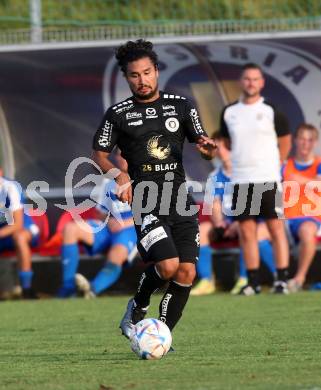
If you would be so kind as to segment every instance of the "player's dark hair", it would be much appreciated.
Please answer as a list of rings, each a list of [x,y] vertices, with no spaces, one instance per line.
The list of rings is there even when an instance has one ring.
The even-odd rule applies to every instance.
[[[128,63],[147,57],[148,57],[157,69],[158,65],[158,57],[156,53],[153,49],[153,45],[151,42],[141,39],[134,41],[128,41],[124,44],[118,47],[115,52],[115,56],[118,62],[118,64],[123,73],[126,74],[127,68]]]
[[[264,74],[262,69],[258,64],[254,63],[247,63],[243,65],[241,69],[241,75],[247,70],[251,69],[255,69],[260,71],[263,77]]]
[[[294,138],[297,138],[300,133],[305,130],[309,131],[315,134],[317,140],[319,138],[319,134],[318,130],[314,125],[307,123],[301,123],[296,129],[294,133]]]

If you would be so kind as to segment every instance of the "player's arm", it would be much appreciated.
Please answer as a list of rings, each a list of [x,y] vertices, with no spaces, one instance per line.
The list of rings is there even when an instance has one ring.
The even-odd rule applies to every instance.
[[[286,136],[278,137],[278,145],[279,149],[280,157],[281,164],[286,160],[290,152],[292,145],[292,140],[291,135],[284,135]]]
[[[189,142],[195,143],[197,148],[201,154],[202,158],[209,160],[215,157],[217,146],[214,140],[208,137],[207,134],[203,128],[199,114],[196,108],[186,101],[184,101],[185,106],[184,109],[184,126],[185,134]]]
[[[288,121],[287,119],[281,112],[275,111],[275,115],[274,120],[275,128],[278,139],[278,144],[281,164],[287,159],[291,149],[292,145],[292,139]]]
[[[110,109],[106,113],[102,121],[95,134],[93,141],[93,158],[94,160],[104,173],[106,173],[111,169],[116,168],[109,158],[110,154],[117,143],[118,135],[118,129],[113,117],[113,114]],[[119,175],[114,179],[118,185],[117,195],[122,202],[127,202],[130,204],[132,201],[132,191],[130,179],[127,173],[120,171]]]
[[[12,220],[11,218],[11,223],[0,228],[0,238],[2,238],[10,236],[16,232],[23,229],[23,225],[24,215],[23,208],[19,209],[11,212]]]
[[[231,144],[230,135],[228,129],[228,127],[224,118],[225,110],[226,109],[223,109],[220,116],[220,126],[219,133],[223,140],[224,144],[227,149],[231,150]]]
[[[130,205],[132,201],[132,191],[130,178],[126,172],[119,171],[119,173],[115,179],[115,180],[118,185],[118,189],[116,194],[122,202],[128,202]],[[93,159],[102,170],[105,173],[114,168],[117,169],[115,165],[109,160],[110,153],[97,150],[93,150]]]
[[[222,208],[222,204],[221,200],[217,197],[215,197],[213,203],[211,219],[213,224],[215,228],[221,227],[225,228],[226,227],[226,223]]]

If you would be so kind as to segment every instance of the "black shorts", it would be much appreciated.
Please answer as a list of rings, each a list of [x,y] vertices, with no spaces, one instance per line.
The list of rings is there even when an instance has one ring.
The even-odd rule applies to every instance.
[[[144,262],[157,262],[171,258],[178,257],[180,262],[194,263],[198,260],[199,252],[199,228],[197,216],[160,216],[153,214],[148,214],[143,217],[143,221],[142,225],[136,225],[137,241],[137,247]]]
[[[283,217],[282,187],[280,182],[267,182],[265,183],[250,183],[234,184],[232,191],[232,202],[231,213],[234,218],[239,221],[250,219],[256,219],[260,218],[265,219],[274,219]]]

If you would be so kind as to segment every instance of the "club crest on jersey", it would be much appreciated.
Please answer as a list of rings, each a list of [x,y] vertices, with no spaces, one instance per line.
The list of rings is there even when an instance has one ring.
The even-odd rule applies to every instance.
[[[166,159],[170,154],[171,150],[170,145],[168,144],[162,145],[162,136],[155,136],[151,138],[150,138],[147,143],[147,151],[149,155],[150,156],[157,159],[162,160]]]
[[[178,130],[179,126],[179,121],[175,118],[169,117],[165,122],[165,126],[168,131],[172,132],[176,132]]]

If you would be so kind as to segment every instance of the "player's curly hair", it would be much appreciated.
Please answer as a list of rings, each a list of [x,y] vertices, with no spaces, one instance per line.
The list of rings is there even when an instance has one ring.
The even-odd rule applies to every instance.
[[[158,57],[156,53],[153,49],[153,44],[150,42],[143,39],[139,39],[135,41],[128,41],[124,44],[118,47],[115,52],[115,56],[118,62],[118,64],[123,73],[126,74],[127,67],[128,63],[147,57],[148,57],[157,69],[158,65]]]

